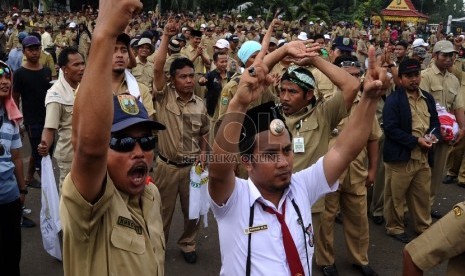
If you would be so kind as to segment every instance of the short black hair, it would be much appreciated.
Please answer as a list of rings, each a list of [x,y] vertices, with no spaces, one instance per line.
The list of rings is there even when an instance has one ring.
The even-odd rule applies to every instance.
[[[219,55],[226,55],[227,57],[227,53],[223,52],[215,52],[213,55],[213,59],[216,63],[217,60]]]
[[[409,45],[407,41],[403,40],[401,40],[397,42],[396,46],[400,45],[401,46],[405,49],[407,49]]]
[[[61,67],[65,66],[68,64],[69,60],[69,55],[78,54],[80,54],[78,50],[74,47],[67,47],[63,49],[58,56],[57,61],[58,66]]]
[[[257,135],[260,133],[257,133],[252,136],[246,136],[240,137],[239,146],[239,148],[240,156],[244,156],[249,157],[252,155],[256,145]],[[293,137],[291,132],[288,127],[285,123],[285,127],[289,135],[291,142]]]
[[[194,69],[194,65],[192,61],[190,59],[183,57],[181,58],[176,58],[172,63],[170,67],[170,76],[173,77],[175,76],[177,70],[182,69],[187,66],[188,67],[192,67],[190,68]]]
[[[321,39],[325,39],[324,36],[325,35],[320,34],[316,34],[313,38],[313,40]]]

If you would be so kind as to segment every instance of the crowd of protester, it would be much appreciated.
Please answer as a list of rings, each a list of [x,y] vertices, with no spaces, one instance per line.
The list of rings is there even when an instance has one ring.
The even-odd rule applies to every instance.
[[[342,221],[349,260],[362,275],[378,275],[368,262],[369,219],[386,230],[386,234],[407,245],[404,254],[406,275],[413,275],[451,257],[451,271],[464,266],[457,259],[463,255],[463,203],[457,204],[452,212],[444,216],[436,209],[435,200],[438,190],[452,184],[465,188],[465,47],[465,35],[446,34],[441,26],[427,32],[412,25],[348,22],[329,23],[318,19],[287,20],[286,15],[210,14],[144,12],[116,21],[128,7],[118,3],[113,11],[106,5],[99,11],[89,7],[80,12],[56,14],[14,10],[0,13],[0,147],[0,161],[0,214],[8,218],[1,223],[0,248],[18,248],[20,227],[34,227],[35,223],[28,218],[24,203],[27,187],[40,188],[41,158],[51,153],[57,162],[63,229],[65,275],[75,275],[85,268],[90,275],[111,274],[114,268],[80,261],[78,252],[88,252],[89,242],[93,247],[94,262],[129,262],[128,275],[136,273],[163,274],[164,251],[178,195],[185,225],[177,244],[186,262],[197,262],[196,238],[200,223],[189,218],[189,188],[191,167],[199,162],[211,170],[210,202],[219,226],[224,275],[238,275],[270,271],[280,274],[311,274],[312,257],[324,275],[338,275],[334,251],[334,223]],[[255,209],[257,223],[268,221],[269,232],[277,230],[269,220],[285,212],[280,193],[277,199],[258,183],[265,182],[269,170],[243,158],[253,153],[255,135],[267,130],[272,140],[280,144],[282,131],[270,121],[253,120],[257,109],[284,123],[292,143],[269,151],[287,156],[293,176],[289,190],[293,205],[286,206],[302,227],[278,223],[278,239],[269,240],[251,232],[263,230],[252,227],[254,209],[245,198],[248,176],[259,189],[250,196],[263,195],[263,201]],[[142,158],[150,161],[130,164],[127,175],[134,187],[122,185],[117,166],[126,166],[120,154],[142,149]],[[11,275],[19,275],[20,250],[7,251],[0,249],[0,264],[9,264]],[[22,163],[18,158],[22,135],[27,135],[32,148],[24,179]],[[388,82],[373,114],[362,115],[361,110],[373,106],[369,98],[381,91],[370,86],[377,81]],[[246,111],[254,123],[262,123],[268,127],[249,132],[247,121],[231,114]],[[93,90],[102,88],[110,93],[95,98],[103,110],[94,109],[84,99],[94,96]],[[361,142],[346,135],[345,128],[353,129],[361,118],[359,137],[364,137]],[[455,249],[442,258],[425,259],[423,255],[447,249],[448,245]],[[226,138],[237,133],[243,136],[238,149],[230,148]],[[258,251],[285,256],[284,269],[270,257],[261,255]],[[231,149],[234,162],[219,162],[214,154],[225,154]],[[133,254],[115,253],[113,260],[106,259],[104,251],[116,248]],[[299,191],[303,176],[319,185]],[[95,226],[83,244],[76,233]],[[415,233],[407,233],[405,215],[408,211]],[[293,248],[288,250],[284,231],[290,232]],[[225,126],[237,120],[244,127],[232,130]],[[441,244],[438,231],[450,237],[450,242]],[[94,205],[104,211],[89,219]],[[143,193],[134,186],[140,182],[148,183]],[[247,99],[246,95],[260,90],[259,96]],[[309,199],[299,199],[299,192],[309,193]],[[285,247],[276,249],[273,244],[281,245],[281,230]],[[149,216],[145,205],[158,211]],[[97,23],[99,12],[109,15]],[[105,211],[113,215],[98,222]],[[107,114],[114,102],[114,117]],[[323,158],[334,161],[331,166],[322,162]],[[141,234],[152,243],[141,243]],[[240,220],[239,230],[230,226]],[[247,235],[240,232],[248,222]],[[144,193],[140,202],[131,200]],[[144,266],[145,261],[153,263],[153,267]],[[270,73],[264,79],[261,70]],[[291,254],[297,254],[297,265]],[[131,116],[140,118],[136,124]],[[262,108],[272,101],[272,107]]]

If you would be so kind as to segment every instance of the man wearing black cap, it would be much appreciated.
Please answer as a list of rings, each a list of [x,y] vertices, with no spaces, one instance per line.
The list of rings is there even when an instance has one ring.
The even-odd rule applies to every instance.
[[[33,36],[27,36],[22,42],[24,55],[27,61],[18,69],[14,72],[13,85],[14,96],[17,104],[21,101],[24,115],[24,123],[31,145],[31,153],[29,165],[26,178],[26,184],[35,187],[41,187],[34,178],[36,170],[40,175],[41,163],[41,157],[38,153],[37,148],[40,143],[42,133],[45,121],[45,98],[47,91],[51,86],[49,82],[52,80],[52,74],[50,68],[42,66],[39,61],[41,54],[41,43],[37,37]]]
[[[432,154],[432,145],[441,139],[439,121],[435,101],[432,95],[419,88],[421,65],[416,59],[406,59],[400,64],[398,74],[401,86],[386,99],[383,111],[383,124],[385,136],[383,155],[386,176],[385,187],[384,217],[386,221],[386,233],[401,242],[408,243],[412,237],[406,233],[404,222],[404,202],[406,201],[413,218],[413,227],[417,235],[423,233],[431,224],[430,208],[431,208],[429,200],[430,190]]]
[[[250,103],[258,97],[265,89],[268,69],[261,61],[267,49],[263,49],[253,63],[253,69],[248,68],[242,76],[237,93],[230,103],[217,135],[213,149],[213,160],[210,164],[209,193],[211,197],[211,207],[218,222],[223,274],[228,275],[311,275],[311,269],[314,241],[310,209],[313,202],[326,193],[337,189],[337,179],[365,145],[371,129],[378,99],[388,86],[386,72],[375,65],[375,58],[369,65],[369,71],[364,83],[364,93],[354,114],[347,127],[351,131],[343,131],[333,148],[313,166],[292,174],[294,156],[291,133],[286,127],[278,110],[269,103],[257,107],[245,113]],[[249,174],[249,180],[242,180],[234,177],[234,163],[227,162],[228,158],[233,158],[239,151]],[[369,51],[369,56],[374,57],[374,47]]]
[[[165,129],[163,125],[150,119],[145,108],[137,99],[130,95],[112,95],[114,91],[112,77],[114,69],[112,61],[118,35],[123,31],[132,16],[132,11],[137,11],[143,6],[138,0],[116,1],[100,0],[99,22],[94,32],[90,52],[91,58],[76,96],[73,118],[73,145],[75,150],[71,171],[65,180],[63,186],[60,213],[63,232],[63,266],[65,275],[164,275],[164,241],[160,211],[161,206],[159,191],[147,176],[152,164],[155,140],[151,131]]]

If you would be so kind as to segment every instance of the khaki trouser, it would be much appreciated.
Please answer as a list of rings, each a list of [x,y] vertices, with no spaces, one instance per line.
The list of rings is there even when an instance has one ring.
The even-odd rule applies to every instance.
[[[59,169],[59,194],[61,194],[62,187],[65,177],[67,176],[71,169],[71,166],[72,162],[70,161],[61,161],[57,160],[57,165]]]
[[[377,173],[373,188],[372,194],[371,205],[371,211],[373,216],[383,216],[384,198],[385,176],[385,169],[383,161],[384,136],[383,133],[379,140],[379,146],[378,157],[379,155],[377,166]]]
[[[159,188],[162,204],[162,217],[165,237],[165,241],[168,242],[169,232],[178,194],[179,194],[182,211],[184,219],[184,230],[178,241],[178,245],[183,252],[190,252],[196,250],[196,241],[195,241],[199,228],[198,220],[188,220],[189,210],[189,192],[190,172],[191,166],[183,167],[178,167],[171,165],[169,165],[157,158],[156,163],[156,169],[154,183]]]
[[[447,175],[453,176],[457,176],[458,178],[458,182],[463,183],[465,183],[465,139],[462,139],[451,151],[447,160]]]
[[[365,182],[357,183],[350,183],[350,177],[346,177],[340,189],[340,190],[326,195],[325,200],[325,210],[322,215],[321,224],[318,233],[315,251],[321,255],[316,260],[317,265],[321,266],[334,264],[335,260],[334,243],[334,228],[335,216],[340,208],[343,218],[344,236],[349,255],[349,262],[360,265],[368,265],[368,259],[369,235],[369,230],[367,212],[367,206]]]
[[[385,163],[386,177],[385,190],[384,217],[386,221],[386,228],[387,234],[399,234],[404,233],[405,229],[404,221],[405,201],[411,213],[413,227],[416,233],[420,234],[426,230],[431,224],[431,207],[429,203],[431,172],[429,165],[426,163],[422,163],[416,160],[409,160],[409,161]]]
[[[445,173],[445,169],[447,158],[449,151],[453,148],[446,142],[440,142],[435,145],[434,152],[434,163],[431,169],[431,181],[430,194],[431,192],[430,199],[430,205],[433,206],[435,199],[437,193],[441,184]]]

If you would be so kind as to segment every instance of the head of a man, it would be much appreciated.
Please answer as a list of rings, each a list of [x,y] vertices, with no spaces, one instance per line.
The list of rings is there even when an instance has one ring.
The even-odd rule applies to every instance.
[[[350,75],[359,79],[362,75],[361,65],[356,56],[341,56],[335,59],[334,63],[335,65],[342,68],[350,74]]]
[[[141,38],[138,43],[137,46],[137,56],[142,58],[145,59],[153,53],[154,49],[154,48],[149,38]]]
[[[114,50],[112,68],[114,73],[120,74],[124,73],[124,71],[127,67],[129,63],[129,50],[130,38],[127,34],[121,33],[117,38]]]
[[[421,64],[418,60],[414,59],[406,59],[400,63],[398,71],[398,76],[401,86],[408,92],[418,92],[421,79],[420,73],[421,71]]]
[[[84,73],[85,67],[85,63],[83,58],[76,48],[70,47],[65,47],[60,53],[57,60],[58,65],[62,71],[67,82],[75,89],[81,81]]]
[[[337,57],[342,56],[350,56],[354,50],[353,45],[353,41],[349,38],[344,37],[340,36],[335,39],[332,45],[329,55],[330,60],[333,62]]]
[[[397,60],[400,60],[404,58],[407,54],[408,42],[402,40],[398,42],[397,42],[394,49],[394,53],[397,58]]]
[[[289,186],[292,173],[293,161],[292,136],[286,125],[282,116],[279,112],[279,108],[273,102],[269,102],[249,110],[246,114],[241,133],[241,139],[239,143],[239,147],[242,161],[250,177],[253,182],[264,196],[280,193]]]
[[[213,60],[216,67],[219,72],[225,72],[227,68],[228,61],[228,57],[226,53],[222,52],[215,52],[213,56]]]
[[[36,36],[30,35],[23,39],[22,44],[23,48],[23,52],[28,62],[35,64],[39,62],[39,60],[41,52],[41,42]]]
[[[195,80],[194,65],[191,60],[187,58],[181,57],[183,58],[176,58],[172,63],[170,67],[170,80],[176,91],[181,95],[190,95],[193,93],[195,86]]]
[[[230,43],[225,39],[219,39],[215,44],[213,47],[214,48],[214,52],[228,53],[230,45]]]
[[[283,113],[287,116],[294,114],[310,104],[313,101],[315,101],[314,96],[315,81],[312,73],[303,67],[293,65],[289,66],[281,78],[280,88],[279,92],[279,96],[280,102],[282,106]]]
[[[190,44],[193,46],[191,47],[197,48],[201,42],[202,32],[198,30],[192,30],[191,33]]]
[[[238,56],[241,62],[244,67],[248,67],[252,65],[254,62],[256,57],[260,51],[261,49],[261,44],[255,41],[248,41],[244,43],[243,43],[241,47],[238,52]]]
[[[446,40],[441,40],[436,43],[433,49],[433,56],[435,59],[435,65],[442,71],[444,71],[452,67],[457,52],[451,42]]]
[[[154,154],[153,150],[156,144],[152,131],[165,129],[165,126],[150,119],[146,110],[139,100],[132,96],[127,94],[114,96],[114,117],[111,132],[111,136],[107,160],[108,173],[116,188],[126,194],[134,196],[141,195],[144,190],[148,173],[152,165]]]

